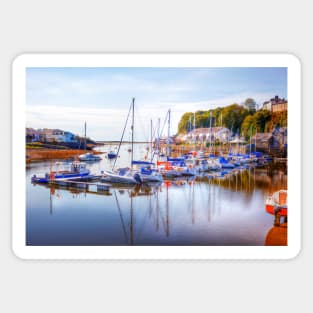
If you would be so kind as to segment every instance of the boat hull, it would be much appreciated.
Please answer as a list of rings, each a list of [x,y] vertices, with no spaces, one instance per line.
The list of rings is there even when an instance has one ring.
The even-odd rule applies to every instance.
[[[79,155],[79,160],[82,161],[86,162],[87,161],[100,161],[101,159],[101,157],[93,155],[81,155],[80,157]]]
[[[101,181],[103,182],[107,182],[119,184],[136,184],[140,183],[139,179],[136,179],[136,174],[132,175],[127,174],[123,175],[121,175],[117,173],[107,171],[103,171]]]
[[[91,173],[88,171],[84,172],[86,173],[81,173],[63,174],[48,174],[44,177],[37,177],[35,174],[31,179],[31,181],[34,183],[48,183],[53,180],[57,179],[70,178],[82,178],[89,175]]]
[[[277,206],[269,204],[266,204],[265,208],[266,212],[273,215],[278,214],[281,216],[288,216],[288,210],[286,206]]]

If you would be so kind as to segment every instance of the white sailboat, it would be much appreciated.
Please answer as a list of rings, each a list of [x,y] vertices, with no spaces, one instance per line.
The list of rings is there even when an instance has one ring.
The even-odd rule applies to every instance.
[[[150,149],[150,161],[132,161],[132,164],[139,173],[141,179],[143,183],[156,182],[160,182],[164,181],[162,176],[159,172],[156,166],[152,161],[153,161],[152,142],[153,141],[152,120],[150,126],[151,126],[150,137],[150,148],[147,152],[148,153]]]
[[[131,110],[132,112],[132,121],[131,130],[132,134],[131,149],[131,168],[121,168],[115,171],[114,169],[116,162],[116,158],[111,171],[109,170],[105,170],[101,171],[102,176],[101,181],[113,183],[126,184],[141,184],[142,180],[139,173],[133,170],[133,154],[134,148],[133,150],[134,134],[134,108],[135,98],[133,98],[129,110],[124,128],[120,142],[118,148],[117,155],[118,155],[124,135],[125,131],[128,121]]]
[[[85,153],[81,155],[78,157],[80,161],[98,161],[102,159],[101,157],[92,153],[88,152],[86,152],[86,123],[85,121],[84,128],[85,132],[84,133],[84,147]]]

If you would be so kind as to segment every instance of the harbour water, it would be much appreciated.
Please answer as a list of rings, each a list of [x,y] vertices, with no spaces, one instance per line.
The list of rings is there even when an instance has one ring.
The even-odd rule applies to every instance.
[[[95,193],[57,187],[59,188],[30,183],[32,175],[48,172],[54,161],[30,163],[26,170],[26,245],[55,246],[136,245],[181,245],[194,246],[198,245],[221,246],[261,246],[265,244],[267,235],[273,227],[273,216],[265,212],[264,203],[267,196],[274,191],[287,188],[287,176],[286,169],[268,165],[235,172],[221,179],[204,177],[174,180],[166,180],[161,184],[154,184],[139,187],[113,186],[109,192]],[[104,153],[102,160],[88,165],[92,173],[99,173],[104,169],[111,169],[114,161],[106,158]],[[125,144],[121,147],[120,157],[116,161],[116,167],[129,166],[131,157],[128,151],[131,145]],[[148,152],[146,144],[134,144],[135,159],[144,159]],[[108,145],[98,147],[101,152],[107,152],[115,148]]]

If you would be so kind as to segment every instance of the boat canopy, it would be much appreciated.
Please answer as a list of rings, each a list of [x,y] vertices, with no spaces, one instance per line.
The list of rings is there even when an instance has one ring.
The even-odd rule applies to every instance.
[[[134,165],[156,165],[154,163],[146,161],[139,161],[133,160],[132,163]]]
[[[167,157],[167,161],[178,162],[183,162],[187,159],[184,157],[176,157],[178,158]]]

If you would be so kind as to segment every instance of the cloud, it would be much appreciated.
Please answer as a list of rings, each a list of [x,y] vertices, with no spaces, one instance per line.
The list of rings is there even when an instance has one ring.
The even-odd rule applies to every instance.
[[[179,98],[179,95],[197,90],[196,84],[179,79],[174,80],[164,79],[157,80],[150,77],[143,77],[136,75],[117,74],[107,75],[82,75],[68,76],[63,73],[33,72],[29,71],[27,78],[27,104],[39,105],[40,103],[60,105],[83,105],[88,101],[93,105],[100,105],[104,103],[112,102],[124,95],[130,99],[130,96],[139,95],[143,98],[149,97],[163,99],[174,100]]]
[[[121,110],[120,105],[112,105],[111,107],[101,108],[86,104],[80,107],[67,105],[52,105],[42,104],[40,105],[28,105],[26,110],[27,116],[27,126],[35,128],[58,128],[70,131],[76,134],[82,135],[84,131],[84,122],[87,121],[87,130],[88,136],[97,140],[119,140],[123,130],[129,108],[124,106]],[[247,98],[252,95],[244,92],[243,94],[214,99],[209,99],[201,101],[166,101],[160,102],[156,101],[152,102],[136,103],[135,110],[135,131],[137,140],[148,140],[150,135],[150,120],[153,119],[153,125],[157,125],[158,118],[161,118],[161,127],[163,124],[168,110],[171,109],[171,134],[176,134],[179,121],[183,114],[187,112],[194,112],[200,110],[207,110],[225,106],[235,103],[241,103]],[[274,95],[266,93],[254,94],[254,98],[260,105],[264,101],[271,98]],[[165,133],[167,133],[167,127]]]

